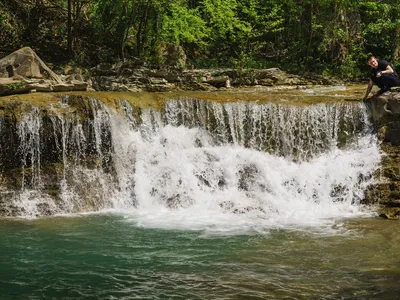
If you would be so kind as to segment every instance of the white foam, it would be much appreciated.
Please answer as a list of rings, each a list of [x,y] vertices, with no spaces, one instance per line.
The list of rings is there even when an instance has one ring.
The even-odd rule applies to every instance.
[[[62,134],[58,148],[62,153],[64,165],[63,177],[60,182],[60,205],[45,195],[21,192],[14,200],[14,206],[23,209],[26,216],[38,216],[40,203],[46,203],[46,209],[55,214],[94,210],[122,212],[128,216],[128,220],[146,227],[204,230],[208,232],[235,233],[254,231],[261,232],[269,228],[328,227],[338,219],[369,214],[359,203],[367,186],[373,182],[372,174],[378,166],[381,156],[378,143],[373,134],[369,132],[368,117],[362,104],[323,104],[307,107],[294,107],[271,104],[264,105],[237,103],[221,104],[184,99],[169,102],[163,112],[147,109],[141,110],[140,121],[124,117],[97,103],[92,102],[95,151],[94,155],[98,164],[90,168],[82,164],[82,153],[92,137],[86,136],[78,120],[52,120],[55,135]],[[103,153],[104,133],[110,131],[108,144],[113,145]],[[346,148],[338,149],[339,138],[346,135]],[[33,147],[38,148],[38,143],[26,143],[26,158]],[[103,160],[112,162],[111,172],[103,169]],[[34,161],[30,164],[40,171],[40,164]],[[29,138],[32,130],[20,134]]]
[[[375,140],[369,136],[360,139],[347,150],[334,149],[310,161],[297,163],[285,158],[238,146],[213,146],[207,143],[207,138],[203,139],[204,147],[196,147],[196,140],[205,133],[199,129],[165,126],[153,141],[141,144],[136,155],[135,191],[138,207],[133,216],[134,222],[146,227],[200,229],[224,231],[262,230],[264,228],[280,226],[322,226],[332,223],[334,219],[359,216],[366,213],[357,201],[362,198],[366,186],[372,182],[371,175],[380,160],[379,148]],[[332,191],[336,187],[337,195]]]

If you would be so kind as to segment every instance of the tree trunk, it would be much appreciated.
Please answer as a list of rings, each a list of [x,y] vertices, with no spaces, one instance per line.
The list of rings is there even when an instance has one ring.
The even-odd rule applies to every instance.
[[[128,24],[129,20],[127,20],[128,13],[128,9],[127,5],[129,5],[125,2],[123,2],[123,3],[120,22],[117,28],[118,40],[118,49],[119,57],[123,62],[125,59],[125,55],[124,51],[126,38],[126,32],[129,31],[129,26]]]
[[[68,0],[68,13],[67,30],[68,34],[67,39],[67,50],[70,54],[72,51],[72,0]]]
[[[147,21],[148,5],[147,3],[146,5],[140,20],[136,37],[137,39],[137,53],[139,58],[142,53],[144,41],[143,42],[144,36],[144,28],[146,28]]]
[[[400,58],[400,21],[397,25],[394,42],[393,47],[393,51],[392,58],[393,62],[398,61]]]

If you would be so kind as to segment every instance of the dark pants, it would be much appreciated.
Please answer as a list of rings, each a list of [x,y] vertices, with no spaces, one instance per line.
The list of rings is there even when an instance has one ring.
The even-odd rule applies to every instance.
[[[392,87],[396,86],[400,86],[400,78],[393,74],[381,74],[383,75],[379,78],[378,78],[375,76],[371,76],[371,80],[382,90],[388,90]]]

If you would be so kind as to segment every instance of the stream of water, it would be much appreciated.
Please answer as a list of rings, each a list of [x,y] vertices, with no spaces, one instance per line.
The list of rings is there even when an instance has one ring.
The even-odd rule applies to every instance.
[[[400,299],[400,238],[398,224],[376,218],[374,207],[362,205],[364,192],[376,179],[373,175],[379,165],[382,155],[365,106],[358,102],[321,103],[310,105],[289,105],[285,103],[219,103],[182,97],[168,101],[162,109],[146,108],[139,111],[122,99],[120,113],[94,99],[89,102],[93,119],[84,126],[76,114],[74,118],[60,114],[49,116],[53,137],[43,137],[43,120],[40,110],[35,108],[21,119],[17,129],[20,140],[22,186],[3,207],[12,217],[0,219],[0,299]],[[48,161],[42,145],[51,138],[55,141],[53,150],[61,160],[62,172],[57,174],[60,197],[56,200],[45,192],[48,175],[42,170]]]
[[[329,232],[311,227],[295,230],[284,228],[249,232],[238,227],[227,235],[206,230],[150,228],[143,225],[137,217],[131,215],[108,214],[31,220],[2,220],[0,226],[0,289],[1,299],[384,299],[391,300],[400,298],[400,234],[398,223],[371,218],[336,221]]]

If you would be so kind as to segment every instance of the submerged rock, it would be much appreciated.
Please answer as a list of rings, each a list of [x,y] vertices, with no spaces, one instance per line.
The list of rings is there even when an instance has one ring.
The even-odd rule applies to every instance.
[[[399,220],[400,218],[400,208],[398,208],[393,210],[383,209],[382,208],[380,214],[379,212],[379,217],[386,219],[393,220]]]

